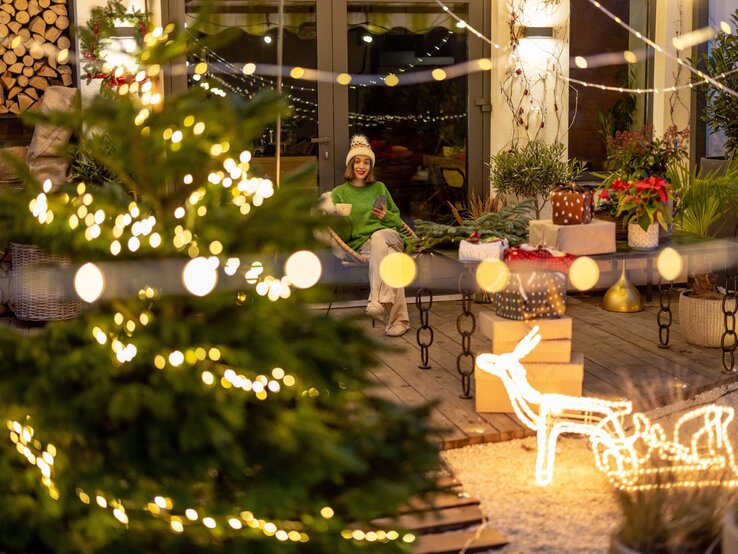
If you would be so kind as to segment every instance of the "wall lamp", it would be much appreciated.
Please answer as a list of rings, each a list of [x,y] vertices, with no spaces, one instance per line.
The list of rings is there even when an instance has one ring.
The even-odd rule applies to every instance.
[[[522,37],[529,38],[549,38],[553,37],[553,27],[535,26],[521,26],[521,33]]]

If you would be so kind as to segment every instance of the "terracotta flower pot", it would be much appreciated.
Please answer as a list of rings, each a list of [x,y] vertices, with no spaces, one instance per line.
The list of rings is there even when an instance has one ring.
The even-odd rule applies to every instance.
[[[634,250],[650,250],[658,247],[659,235],[659,226],[656,222],[651,224],[645,232],[637,223],[629,223],[628,228],[628,246]]]

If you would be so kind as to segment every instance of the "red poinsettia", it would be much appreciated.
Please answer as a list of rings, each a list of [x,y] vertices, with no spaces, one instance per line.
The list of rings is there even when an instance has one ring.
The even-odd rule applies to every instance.
[[[672,199],[671,184],[660,177],[650,176],[633,182],[628,182],[618,179],[599,193],[599,198],[617,203],[617,215],[624,215],[623,222],[625,226],[631,222],[638,223],[645,232],[652,223],[656,222],[666,229],[672,220],[668,202]]]

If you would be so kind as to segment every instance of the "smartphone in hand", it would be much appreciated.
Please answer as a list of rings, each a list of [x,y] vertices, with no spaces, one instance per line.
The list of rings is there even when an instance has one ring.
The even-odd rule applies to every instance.
[[[373,209],[381,209],[382,207],[386,205],[387,200],[385,195],[381,195],[377,197],[373,206]]]

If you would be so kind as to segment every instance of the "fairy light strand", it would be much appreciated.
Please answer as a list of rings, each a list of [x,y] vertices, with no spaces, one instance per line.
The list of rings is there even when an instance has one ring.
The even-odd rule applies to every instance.
[[[588,87],[617,92],[634,94],[661,93],[666,93],[709,84],[709,81],[705,78],[700,82],[695,82],[676,86],[667,87],[662,89],[654,88],[630,88],[599,84],[576,79],[554,72],[556,77],[568,82]],[[723,79],[732,74],[738,72],[738,68],[717,75],[715,79]]]
[[[699,70],[672,53],[667,49],[662,47],[626,23],[607,9],[597,0],[587,0],[617,24],[627,30],[627,31],[643,41],[654,49],[668,58],[685,67],[692,73],[705,80],[723,92],[730,95],[738,98],[738,92],[724,85],[711,76],[705,74],[703,71]]]

